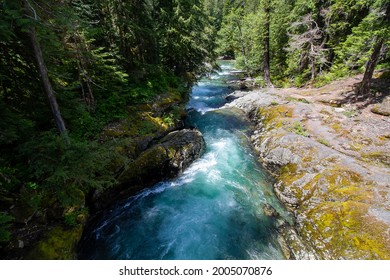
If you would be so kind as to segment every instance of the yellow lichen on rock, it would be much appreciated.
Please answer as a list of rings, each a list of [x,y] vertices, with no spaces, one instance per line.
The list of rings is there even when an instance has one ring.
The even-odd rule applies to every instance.
[[[323,202],[307,212],[304,225],[301,229],[306,238],[310,240],[321,250],[317,250],[319,253],[324,252],[329,252],[334,259],[390,259],[389,235],[386,229],[386,224],[369,215],[368,212],[370,207],[368,204],[350,200],[346,201],[329,201]]]

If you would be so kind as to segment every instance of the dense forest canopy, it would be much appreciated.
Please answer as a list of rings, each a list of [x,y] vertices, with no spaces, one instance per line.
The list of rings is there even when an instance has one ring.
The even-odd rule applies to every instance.
[[[270,71],[274,82],[279,85],[292,84],[301,85],[310,80],[320,83],[328,82],[333,79],[354,73],[364,71],[366,65],[377,48],[376,59],[382,63],[382,68],[389,65],[388,44],[390,35],[389,22],[389,2],[382,0],[354,0],[350,1],[326,0],[293,1],[289,0],[256,0],[252,1],[226,1],[223,11],[222,23],[218,35],[218,52],[235,56],[240,66],[256,76],[260,73]],[[269,84],[269,74],[264,74],[262,78],[264,84]]]
[[[99,141],[99,134],[105,126],[128,115],[128,106],[152,101],[157,96],[171,90],[177,90],[184,94],[195,80],[212,69],[218,56],[236,58],[238,66],[257,78],[259,84],[265,86],[303,85],[308,82],[322,84],[343,76],[365,71],[366,75],[360,87],[362,94],[367,94],[374,69],[389,67],[389,2],[385,0],[143,0],[1,0],[0,6],[0,243],[5,244],[11,237],[10,229],[15,218],[9,210],[14,204],[28,205],[31,210],[31,217],[54,204],[59,204],[66,209],[73,205],[75,200],[92,189],[105,189],[115,184],[114,175],[108,167],[115,152],[112,147]],[[63,212],[59,214],[70,225],[74,222]]]
[[[54,1],[50,0],[5,0],[0,3],[0,184],[1,207],[0,212],[0,242],[6,241],[11,237],[8,228],[13,218],[7,211],[16,203],[28,205],[36,212],[57,201],[66,208],[73,204],[75,193],[82,192],[86,193],[92,188],[106,188],[114,183],[113,175],[106,169],[113,151],[99,142],[99,134],[104,126],[127,116],[127,106],[148,102],[163,92],[175,90],[185,92],[196,77],[207,71],[214,62],[215,34],[211,17],[205,10],[203,0],[101,0],[97,1],[83,0]]]

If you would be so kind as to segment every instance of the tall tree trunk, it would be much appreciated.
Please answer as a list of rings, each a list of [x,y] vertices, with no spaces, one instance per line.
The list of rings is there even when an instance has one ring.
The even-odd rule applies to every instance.
[[[67,131],[58,106],[57,100],[55,95],[48,75],[48,71],[45,63],[40,45],[37,37],[36,32],[34,27],[30,27],[28,31],[29,36],[33,47],[35,57],[38,65],[38,69],[40,74],[44,90],[47,95],[52,112],[58,129],[61,135],[65,137],[66,141],[68,141]],[[23,0],[24,6],[27,12],[33,16],[37,20],[36,12],[28,1],[29,0]]]
[[[266,0],[264,6],[264,10],[266,19],[264,29],[265,27],[265,32],[263,44],[264,49],[263,56],[263,62],[264,82],[266,83],[267,87],[273,87],[270,76],[270,1],[272,0]]]
[[[384,42],[384,38],[380,38],[379,40],[378,38],[375,44],[374,49],[369,61],[367,63],[366,68],[363,79],[358,89],[358,93],[363,96],[368,96],[374,71],[379,59],[380,53]]]

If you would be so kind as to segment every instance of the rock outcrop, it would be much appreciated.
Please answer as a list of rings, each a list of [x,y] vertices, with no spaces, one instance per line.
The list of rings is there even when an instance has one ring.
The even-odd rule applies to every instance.
[[[193,129],[185,129],[172,132],[160,140],[154,145],[140,154],[140,156],[128,165],[119,177],[118,180],[122,185],[149,185],[166,178],[172,178],[180,173],[192,163],[192,162],[200,157],[204,150],[205,144],[202,135],[199,130]]]
[[[282,220],[278,228],[282,239],[281,243],[287,257],[298,259],[390,259],[390,170],[388,162],[390,119],[384,116],[379,117],[370,112],[370,108],[359,111],[347,106],[336,108],[326,105],[317,98],[325,89],[313,89],[301,92],[297,89],[283,90],[272,89],[245,93],[240,92],[235,94],[238,98],[232,98],[233,102],[227,105],[242,109],[254,122],[256,126],[251,138],[260,160],[274,175],[276,179],[274,190],[280,200],[293,213],[295,220],[292,228]]]
[[[149,148],[140,153],[140,155],[127,164],[117,179],[119,183],[117,187],[108,190],[102,193],[97,193],[94,198],[94,203],[96,210],[103,209],[117,200],[131,195],[162,180],[174,177],[184,171],[192,162],[200,157],[204,151],[205,147],[205,143],[202,135],[200,131],[196,129],[182,129],[184,130],[173,131],[158,141]]]

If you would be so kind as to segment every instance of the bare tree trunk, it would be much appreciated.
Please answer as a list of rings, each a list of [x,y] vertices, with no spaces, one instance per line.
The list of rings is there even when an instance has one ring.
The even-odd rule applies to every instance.
[[[315,79],[316,75],[316,67],[315,60],[316,59],[312,58],[311,65],[311,81],[313,81]]]
[[[30,27],[28,33],[34,50],[34,54],[38,65],[38,69],[41,76],[42,83],[45,91],[47,95],[52,112],[54,116],[55,121],[60,134],[64,136],[67,142],[68,142],[67,130],[66,129],[65,124],[62,118],[56,98],[50,80],[48,76],[48,71],[45,63],[40,45],[37,37],[36,32],[34,27]],[[27,0],[23,0],[24,6],[26,11],[30,11],[34,14],[34,18],[37,19],[35,11],[31,5]]]
[[[381,39],[377,40],[372,54],[369,61],[367,63],[366,68],[363,79],[358,89],[358,93],[363,96],[368,96],[371,85],[372,77],[379,58],[382,46],[383,46],[384,40],[382,37]]]
[[[270,1],[272,0],[267,0],[264,6],[265,15],[266,19],[265,26],[265,34],[263,44],[264,49],[263,58],[263,64],[264,80],[268,88],[269,87],[274,87],[271,81],[270,76]]]

